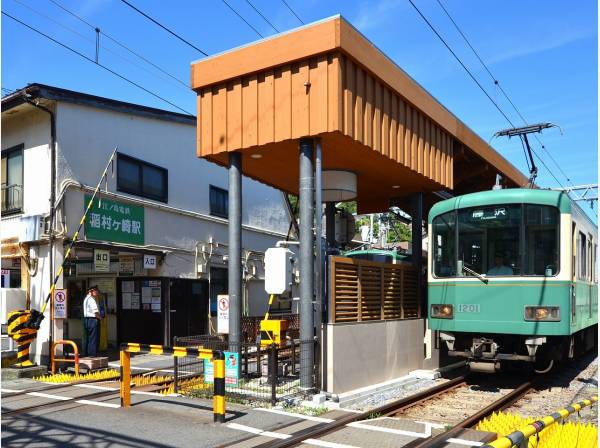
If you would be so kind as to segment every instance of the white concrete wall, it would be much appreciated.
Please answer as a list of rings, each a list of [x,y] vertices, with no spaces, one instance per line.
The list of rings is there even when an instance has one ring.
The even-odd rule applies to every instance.
[[[423,349],[424,319],[412,319],[327,325],[327,359],[326,363],[327,383],[327,391],[337,394],[391,380],[407,374],[411,371],[423,368],[424,348]]]
[[[169,206],[209,214],[209,184],[228,190],[227,170],[196,156],[196,124],[184,124],[142,117],[67,103],[59,103],[57,109],[57,132],[59,144],[59,153],[57,162],[58,185],[69,178],[88,185],[95,185],[101,172],[114,148],[118,147],[120,152],[168,169]],[[243,224],[281,233],[287,232],[289,222],[281,192],[244,177],[243,184]],[[187,232],[175,230],[164,238],[181,239]],[[109,179],[109,191],[116,192],[116,176]],[[147,243],[155,243],[147,238]]]
[[[1,148],[4,150],[24,143],[24,168],[23,215],[49,214],[50,209],[49,199],[50,195],[50,151],[49,147],[50,135],[50,119],[47,113],[37,110],[33,110],[28,113],[19,114],[14,117],[3,115],[2,122],[2,129]],[[8,235],[3,232],[2,238],[7,238],[14,235]]]

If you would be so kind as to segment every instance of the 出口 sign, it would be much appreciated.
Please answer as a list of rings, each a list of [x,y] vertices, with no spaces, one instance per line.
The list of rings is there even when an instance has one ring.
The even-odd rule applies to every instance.
[[[144,245],[144,209],[143,207],[105,199],[96,198],[88,214],[85,224],[85,234],[88,239],[108,241],[141,245]],[[85,198],[84,207],[86,207],[92,197],[86,194]]]

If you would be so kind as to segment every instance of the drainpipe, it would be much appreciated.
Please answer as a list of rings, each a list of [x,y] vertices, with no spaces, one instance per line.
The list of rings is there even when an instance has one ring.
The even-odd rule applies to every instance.
[[[54,277],[54,225],[56,210],[55,202],[56,200],[56,122],[54,112],[47,108],[39,104],[39,100],[33,101],[30,99],[30,95],[25,92],[23,96],[24,101],[45,112],[50,115],[50,140],[51,162],[51,189],[50,193],[49,240],[49,257],[50,279],[50,285],[51,287]],[[50,352],[52,346],[54,334],[54,322],[50,321],[49,350]]]

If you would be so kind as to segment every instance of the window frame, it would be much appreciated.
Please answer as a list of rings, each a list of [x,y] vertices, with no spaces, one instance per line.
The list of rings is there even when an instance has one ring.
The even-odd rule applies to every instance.
[[[582,231],[578,229],[577,240],[577,280],[587,281],[587,235]]]
[[[229,219],[228,212],[228,205],[229,203],[228,190],[211,184],[209,184],[209,209],[210,215],[220,217],[225,219]],[[213,210],[212,192],[221,194],[225,194],[227,202],[224,213],[222,213],[217,210]]]
[[[6,216],[16,214],[23,213],[24,207],[24,169],[25,165],[24,156],[24,151],[25,147],[24,143],[21,143],[2,150],[0,155],[1,159],[7,159],[7,176],[8,174],[8,159],[10,155],[16,152],[20,152],[22,161],[21,166],[21,178],[22,182],[21,189],[21,202],[20,207],[9,210],[1,212],[3,216]],[[8,179],[4,179],[7,181],[6,184],[8,187]],[[2,184],[2,180],[0,178],[0,184]]]
[[[168,169],[145,161],[117,151],[117,191],[130,194],[165,203],[168,203]],[[163,187],[164,193],[163,195],[156,195],[144,191],[143,186],[143,177],[144,167],[149,167],[161,171],[164,175],[163,179],[164,183]],[[122,185],[120,179],[120,175],[119,162],[122,160],[137,165],[139,169],[138,179],[139,189],[129,188]]]
[[[521,213],[519,236],[519,248],[520,252],[519,257],[523,271],[525,259],[525,238],[526,234],[525,223],[525,218],[526,208],[528,205],[539,206],[545,206],[556,210],[558,214],[556,226],[556,230],[558,257],[557,268],[556,272],[551,276],[531,274],[524,274],[508,276],[495,276],[489,277],[485,278],[524,277],[547,278],[556,277],[561,273],[562,266],[560,262],[562,248],[561,241],[561,228],[560,209],[551,205],[526,202],[522,203],[509,203],[489,204],[477,206],[454,209],[449,212],[442,213],[436,216],[432,220],[432,242],[436,235],[433,229],[433,222],[440,216],[453,213],[455,217],[455,228],[454,230],[455,240],[454,244],[455,260],[458,260],[459,248],[459,230],[458,211],[470,210],[485,207],[509,205],[519,205]],[[434,252],[432,249],[431,263],[430,267],[432,278],[449,281],[450,279],[465,278],[456,274],[453,276],[437,276],[434,269]]]

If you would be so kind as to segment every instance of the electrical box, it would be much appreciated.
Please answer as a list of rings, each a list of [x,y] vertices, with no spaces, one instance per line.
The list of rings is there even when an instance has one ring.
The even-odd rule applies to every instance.
[[[42,236],[45,232],[45,222],[43,216],[39,215],[31,215],[27,216],[23,216],[20,218],[19,241],[22,242],[32,242],[40,240]]]
[[[261,342],[261,346],[268,346],[274,343],[280,345],[285,342],[286,336],[286,331],[288,327],[288,323],[287,320],[263,320],[260,322]]]
[[[355,234],[355,219],[351,214],[344,210],[339,210],[335,217],[335,239],[338,243],[342,244],[346,244],[351,241]]]
[[[293,254],[289,249],[280,247],[266,249],[264,260],[265,266],[265,289],[268,294],[274,294],[279,295],[291,291],[291,287],[293,282],[292,270]]]

